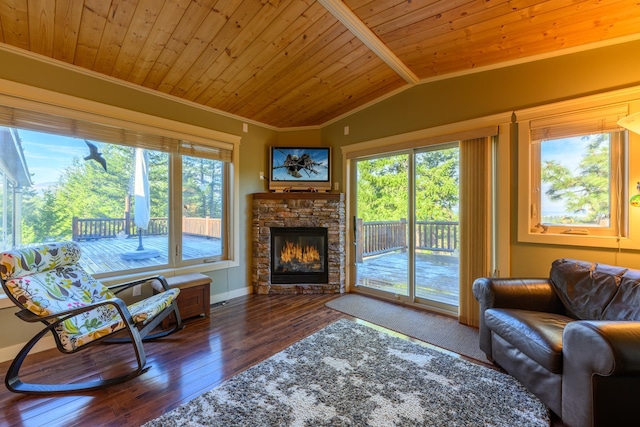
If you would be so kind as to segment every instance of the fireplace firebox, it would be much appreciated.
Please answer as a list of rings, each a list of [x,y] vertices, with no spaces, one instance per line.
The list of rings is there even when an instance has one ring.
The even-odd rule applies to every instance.
[[[271,283],[280,284],[307,283],[328,283],[328,260],[327,229],[322,227],[271,227]]]

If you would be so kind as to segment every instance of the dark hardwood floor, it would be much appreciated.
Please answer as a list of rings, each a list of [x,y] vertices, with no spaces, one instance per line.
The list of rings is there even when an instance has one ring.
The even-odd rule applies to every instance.
[[[340,295],[249,295],[231,300],[227,304],[212,307],[210,319],[198,318],[188,321],[185,329],[164,339],[145,343],[148,371],[130,381],[101,390],[80,394],[36,396],[10,393],[4,385],[0,385],[0,426],[136,426],[155,418],[213,388],[229,378],[341,318],[353,318],[328,308],[323,304]],[[85,372],[96,373],[96,368],[118,362],[117,366],[110,367],[105,375],[113,376],[135,365],[135,357],[129,344],[109,344],[96,346],[72,356],[62,355],[55,349],[34,354],[27,359],[28,363],[24,365],[24,380],[57,380],[68,378],[87,380]],[[0,363],[0,374],[3,379],[10,362]],[[555,421],[552,426],[562,426]]]
[[[149,370],[128,382],[82,395],[35,396],[10,393],[4,385],[0,386],[0,425],[19,426],[137,426],[166,412],[214,387],[239,372],[278,352],[336,320],[347,316],[324,306],[325,302],[339,295],[250,295],[230,300],[227,305],[212,306],[210,319],[197,318],[188,322],[185,329],[164,339],[145,343]],[[135,365],[135,357],[130,345],[124,344],[98,345],[70,356],[62,355],[55,349],[37,353],[27,359],[29,363],[24,365],[26,380],[37,380],[43,376],[48,379],[81,378],[84,372],[95,372],[95,368],[119,359],[122,363],[109,371],[109,375],[115,375]],[[0,363],[0,374],[4,377],[10,362]]]

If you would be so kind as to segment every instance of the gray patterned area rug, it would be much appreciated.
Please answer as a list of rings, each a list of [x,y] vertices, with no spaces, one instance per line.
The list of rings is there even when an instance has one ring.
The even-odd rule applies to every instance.
[[[343,319],[300,341],[279,353],[226,381],[216,388],[156,419],[146,423],[144,427],[169,426],[471,426],[549,426],[549,414],[543,404],[510,376],[420,344],[392,336],[381,330]]]

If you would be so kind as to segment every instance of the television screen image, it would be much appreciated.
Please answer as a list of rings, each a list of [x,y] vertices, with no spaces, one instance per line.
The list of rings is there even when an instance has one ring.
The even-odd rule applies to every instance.
[[[306,187],[320,189],[330,189],[331,184],[330,181],[330,157],[331,153],[330,148],[296,147],[271,147],[271,164],[270,189],[299,188]]]

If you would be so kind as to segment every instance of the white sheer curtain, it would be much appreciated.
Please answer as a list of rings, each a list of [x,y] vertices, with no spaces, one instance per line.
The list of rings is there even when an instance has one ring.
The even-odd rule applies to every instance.
[[[460,280],[459,323],[479,327],[479,306],[472,293],[472,284],[476,277],[486,277],[491,274],[492,234],[491,226],[492,206],[492,154],[491,138],[486,137],[460,141]]]

